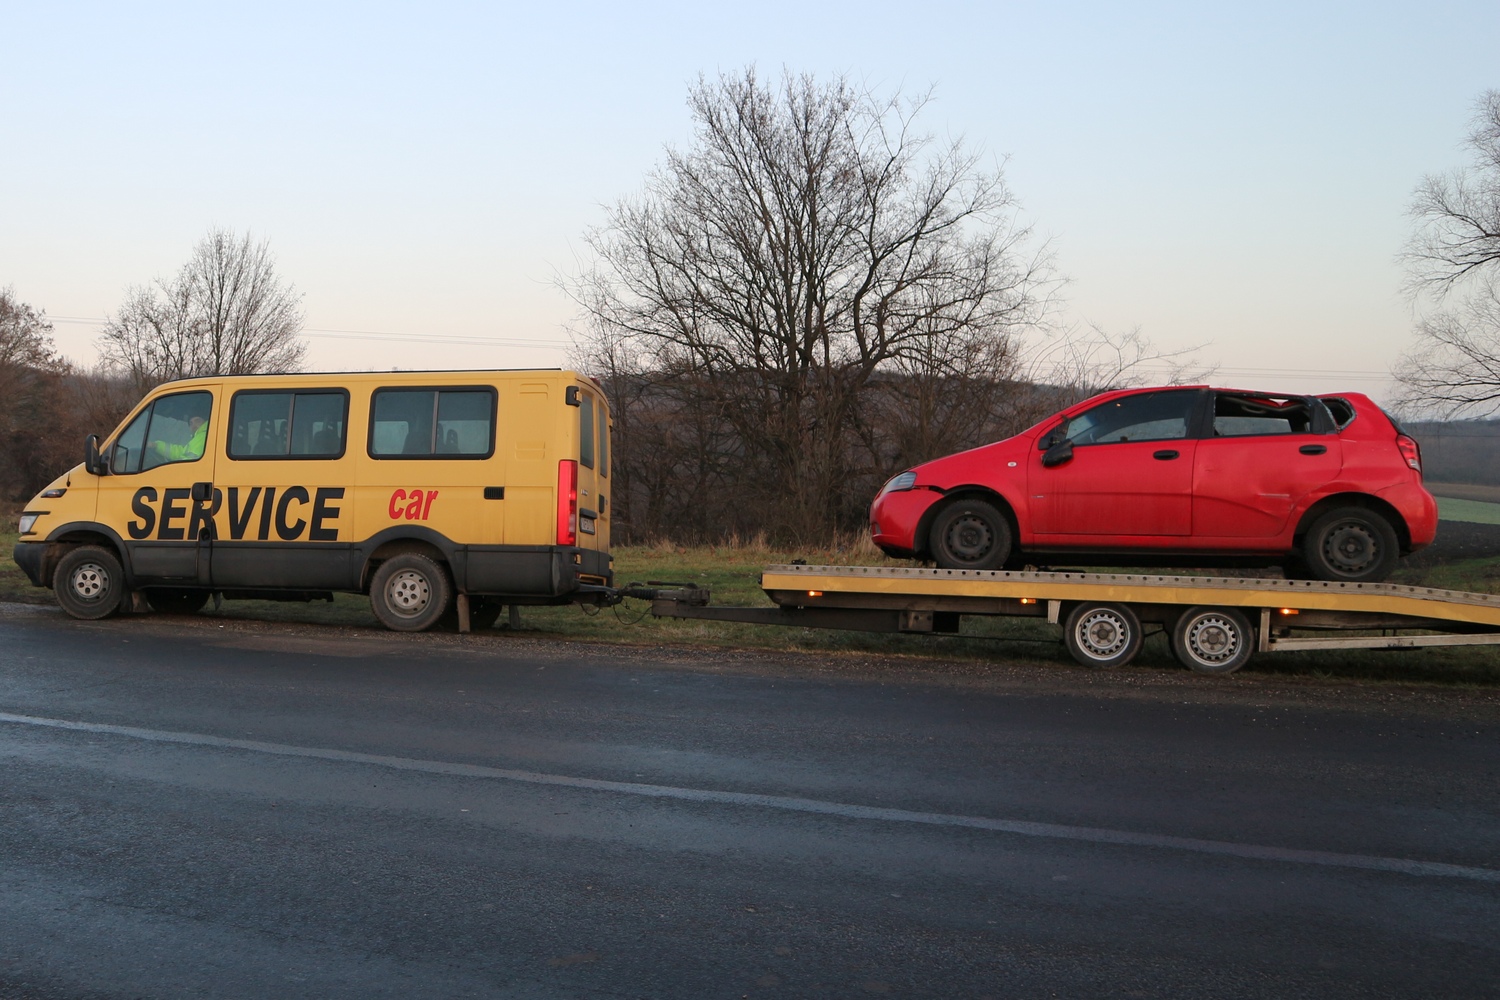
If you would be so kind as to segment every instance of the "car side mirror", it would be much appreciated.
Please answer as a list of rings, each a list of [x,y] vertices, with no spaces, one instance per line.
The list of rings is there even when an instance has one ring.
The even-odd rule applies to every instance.
[[[1065,439],[1060,442],[1049,447],[1042,457],[1041,464],[1045,467],[1054,467],[1072,460],[1074,451],[1072,439]]]
[[[108,473],[99,450],[99,440],[97,435],[91,434],[86,437],[84,463],[85,469],[90,475],[101,476]]]

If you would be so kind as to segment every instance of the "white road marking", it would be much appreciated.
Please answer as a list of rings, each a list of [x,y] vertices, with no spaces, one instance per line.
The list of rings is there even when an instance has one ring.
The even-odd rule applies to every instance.
[[[0,713],[0,723],[127,737],[146,741],[230,749],[264,754],[361,764],[407,771],[571,788],[664,799],[765,808],[853,819],[975,829],[1031,837],[1167,849],[1276,862],[1379,871],[1500,883],[1500,870],[1419,860],[1283,848],[1127,831],[868,806],[795,797],[604,780],[511,769],[228,738],[206,735]]]

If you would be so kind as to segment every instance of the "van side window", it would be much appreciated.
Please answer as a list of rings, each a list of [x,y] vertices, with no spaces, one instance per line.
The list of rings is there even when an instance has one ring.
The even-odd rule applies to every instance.
[[[592,396],[583,393],[580,400],[580,447],[579,460],[581,465],[587,468],[593,468],[595,464],[594,429],[594,406]]]
[[[115,475],[134,474],[167,464],[197,461],[205,454],[213,394],[199,391],[174,394],[158,398],[138,415],[116,440],[110,456],[110,471]]]
[[[377,389],[373,396],[369,454],[375,458],[486,458],[493,454],[497,394],[490,388],[429,389],[403,389]]]
[[[236,393],[231,404],[231,430],[228,452],[231,459],[335,458],[344,453],[348,394],[340,390],[319,390],[288,392],[251,390]]]

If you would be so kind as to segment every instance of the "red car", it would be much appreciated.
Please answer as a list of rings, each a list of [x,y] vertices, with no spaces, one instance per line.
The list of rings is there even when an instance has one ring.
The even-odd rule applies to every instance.
[[[1014,437],[919,465],[887,481],[870,508],[873,541],[889,555],[934,561],[943,568],[986,570],[1066,562],[1078,565],[1283,566],[1290,577],[1366,582],[1384,579],[1400,557],[1432,542],[1437,524],[1436,502],[1422,485],[1419,445],[1365,395],[1294,396],[1196,386],[1114,390],[1079,403]]]

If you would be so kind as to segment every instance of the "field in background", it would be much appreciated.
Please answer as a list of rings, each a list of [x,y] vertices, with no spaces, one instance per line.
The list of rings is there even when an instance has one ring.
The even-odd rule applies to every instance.
[[[521,609],[521,630],[502,629],[484,634],[502,641],[506,636],[615,643],[802,651],[837,657],[879,654],[904,658],[909,665],[932,664],[946,671],[980,672],[991,662],[1031,664],[1078,670],[1059,645],[1056,628],[1034,621],[966,618],[963,637],[894,635],[651,618],[644,602],[630,601],[616,608],[586,611],[578,606]],[[761,568],[800,559],[812,564],[908,566],[912,563],[886,559],[863,538],[841,546],[793,550],[774,548],[760,543],[686,548],[665,544],[615,549],[616,583],[659,581],[687,583],[711,589],[715,604],[771,606],[758,584]],[[1333,651],[1259,656],[1246,672],[1311,678],[1500,685],[1500,649],[1441,648],[1413,652]],[[202,614],[227,619],[295,622],[376,630],[380,628],[364,596],[338,594],[331,603],[225,602],[217,612],[210,605]],[[1500,594],[1500,555],[1419,565],[1414,559],[1400,570],[1392,582]],[[13,517],[0,528],[0,601],[54,604],[51,593],[31,586],[9,556],[16,539]],[[1161,635],[1149,637],[1141,658],[1126,670],[1178,669]]]

